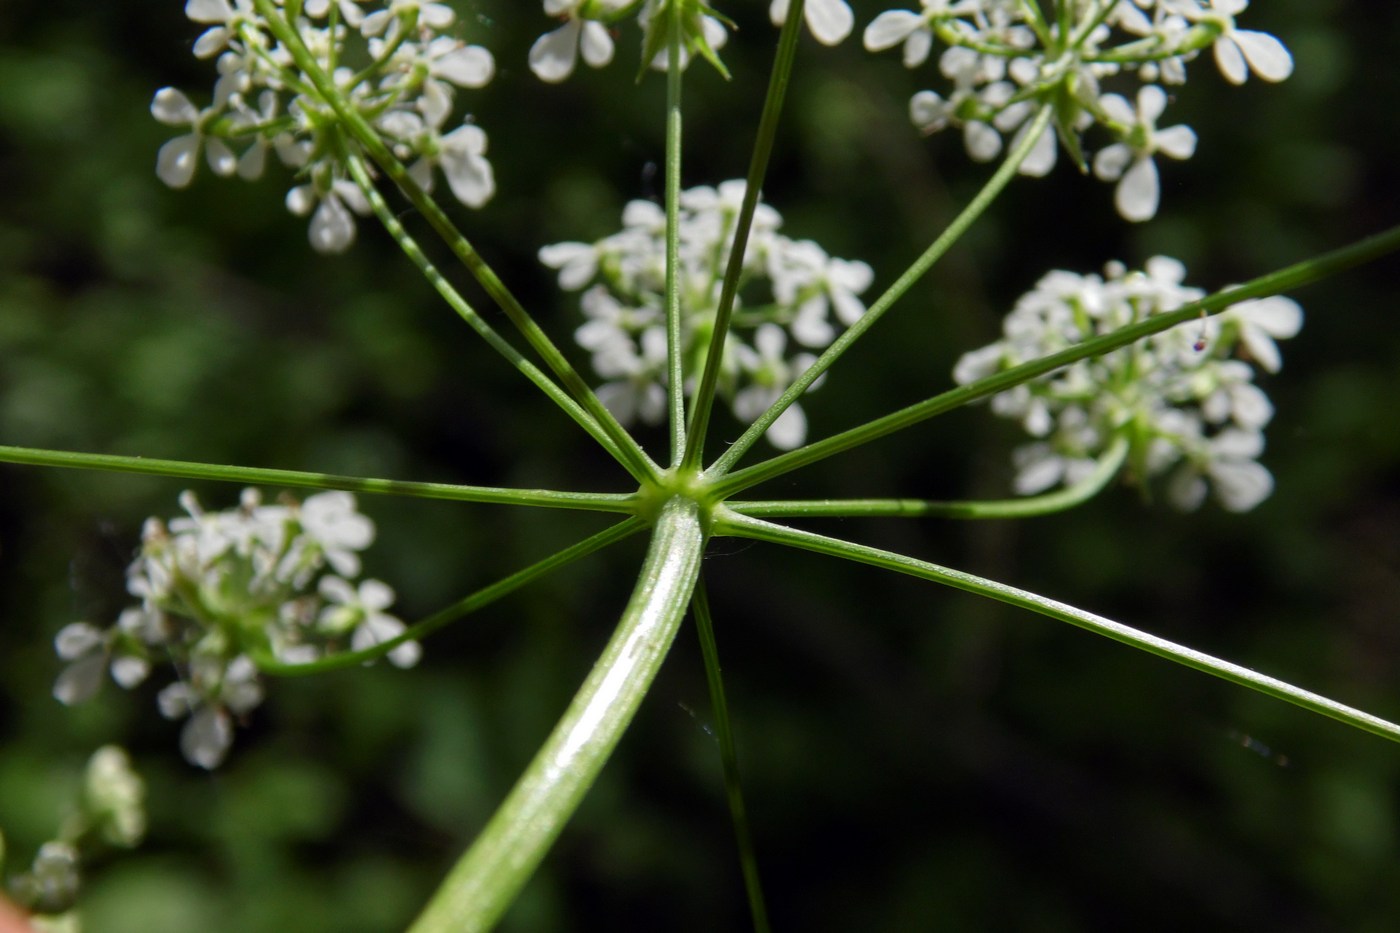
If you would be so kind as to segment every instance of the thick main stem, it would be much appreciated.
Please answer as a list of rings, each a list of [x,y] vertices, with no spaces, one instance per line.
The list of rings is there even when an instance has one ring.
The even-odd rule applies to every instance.
[[[455,866],[413,926],[409,933],[457,933],[490,929],[505,912],[589,789],[640,705],[674,639],[698,579],[705,534],[696,502],[676,497],[661,508],[640,578],[616,631],[562,718],[477,840]]]

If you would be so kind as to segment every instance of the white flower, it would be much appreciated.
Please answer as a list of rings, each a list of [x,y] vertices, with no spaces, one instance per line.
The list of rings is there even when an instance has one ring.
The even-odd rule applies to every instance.
[[[1253,360],[1269,373],[1278,372],[1283,363],[1275,340],[1292,338],[1300,331],[1303,320],[1302,308],[1295,301],[1284,296],[1273,296],[1267,298],[1245,301],[1226,310],[1220,317],[1222,323],[1232,321],[1238,325],[1241,342]]]
[[[1233,84],[1243,84],[1251,71],[1265,81],[1276,82],[1284,80],[1291,75],[1293,68],[1292,56],[1278,39],[1267,33],[1235,28],[1234,17],[1248,8],[1249,0],[1209,0],[1211,10],[1202,12],[1190,18],[1216,25],[1223,31],[1212,46],[1215,60],[1224,77]]]
[[[933,45],[933,34],[926,16],[905,10],[890,10],[879,15],[866,28],[863,35],[863,44],[867,51],[874,52],[881,51],[903,43],[903,63],[908,68],[913,68],[926,62]]]
[[[306,15],[315,18],[323,18],[327,16],[333,6],[337,8],[341,18],[345,24],[353,28],[358,28],[362,23],[365,15],[363,11],[357,4],[365,0],[305,0],[303,10]]]
[[[162,715],[171,720],[189,715],[181,734],[180,745],[186,760],[210,771],[222,763],[232,743],[232,713],[241,715],[249,712],[261,702],[263,695],[257,680],[257,668],[246,656],[240,655],[226,663],[218,657],[194,657],[187,679],[170,684],[158,694],[157,701]]]
[[[204,148],[207,160],[212,170],[222,176],[232,175],[237,169],[237,159],[224,141],[216,137],[204,136],[202,125],[208,117],[218,112],[218,107],[199,111],[182,92],[174,88],[167,87],[159,90],[152,101],[151,113],[159,121],[167,125],[191,127],[190,133],[173,138],[162,145],[158,153],[157,174],[161,181],[173,188],[183,188],[190,184],[197,166],[200,149]]]
[[[1143,483],[1178,466],[1168,483],[1170,499],[1183,509],[1197,507],[1211,487],[1228,510],[1250,509],[1270,493],[1273,479],[1256,460],[1263,449],[1262,429],[1273,417],[1273,405],[1254,381],[1252,362],[1272,362],[1273,338],[1293,335],[1301,321],[1301,312],[1287,306],[1252,311],[1244,303],[1241,317],[1192,320],[1112,352],[1083,360],[992,396],[989,406],[996,415],[1017,420],[1037,442],[1017,449],[1015,491],[1031,495],[1082,479],[1115,439],[1127,440],[1137,482]],[[1177,260],[1160,256],[1149,259],[1144,272],[1130,271],[1120,263],[1107,264],[1104,277],[1058,271],[1047,274],[1016,305],[1003,324],[1003,339],[963,355],[954,369],[954,380],[964,385],[1197,300],[1204,292],[1184,285],[1185,267]],[[1264,319],[1274,330],[1250,334],[1249,339],[1269,348],[1257,354],[1246,340],[1245,330]]]
[[[538,257],[541,263],[551,268],[559,269],[559,286],[569,291],[576,291],[589,283],[598,271],[598,250],[594,245],[574,242],[565,242],[542,247],[538,252]]]
[[[485,132],[473,124],[465,124],[442,138],[439,156],[443,172],[455,197],[466,206],[476,208],[483,206],[495,193],[494,175],[491,164],[485,157],[487,138]]]
[[[530,70],[542,80],[553,83],[562,82],[573,72],[579,52],[590,67],[601,68],[610,62],[614,53],[614,44],[608,28],[604,24],[583,15],[585,7],[597,7],[589,0],[544,0],[544,9],[549,16],[565,18],[563,25],[539,37],[531,47],[528,58]]]
[[[322,253],[338,253],[346,251],[354,241],[356,229],[351,209],[361,214],[370,214],[370,204],[355,184],[345,179],[335,179],[327,189],[314,184],[304,184],[293,188],[287,193],[286,204],[291,213],[301,216],[313,213],[307,235],[313,248]]]
[[[790,362],[785,358],[786,334],[777,324],[765,323],[755,331],[753,348],[741,345],[735,347],[740,366],[753,382],[735,394],[732,405],[735,416],[742,422],[753,422],[790,386],[796,376],[809,367],[816,359],[810,354],[799,354]],[[805,441],[807,426],[806,417],[797,403],[786,409],[765,432],[765,437],[779,450],[793,450]]]
[[[1273,478],[1269,471],[1255,460],[1264,449],[1263,435],[1258,432],[1235,429],[1227,429],[1208,442],[1196,457],[1185,460],[1169,483],[1169,494],[1174,505],[1187,512],[1200,506],[1206,495],[1207,479],[1224,508],[1236,512],[1248,511],[1268,497],[1273,488]]]
[[[844,40],[852,31],[854,24],[854,14],[845,0],[807,0],[804,9],[804,17],[806,24],[816,39],[823,44],[833,46]],[[772,0],[770,7],[770,17],[774,25],[782,26],[786,19],[791,0]]]
[[[338,576],[326,576],[321,579],[318,590],[329,603],[321,613],[318,624],[325,631],[334,634],[351,631],[351,650],[364,650],[394,638],[403,633],[407,627],[402,621],[384,611],[393,603],[395,595],[391,587],[377,580],[365,580],[356,586]],[[401,668],[413,667],[421,656],[421,647],[417,642],[407,641],[391,650],[388,655],[390,662]]]
[[[345,491],[328,491],[308,497],[301,505],[299,516],[304,534],[319,546],[329,564],[342,576],[353,576],[359,574],[360,560],[355,552],[367,548],[374,540],[375,531],[373,521],[358,512],[353,494]]]
[[[1146,221],[1156,214],[1160,198],[1159,175],[1151,156],[1159,152],[1176,159],[1188,159],[1195,151],[1196,135],[1188,126],[1180,125],[1158,130],[1155,123],[1167,104],[1167,96],[1160,87],[1149,85],[1139,90],[1136,111],[1120,95],[1105,95],[1100,102],[1112,119],[1128,127],[1126,142],[1112,144],[1099,152],[1094,161],[1094,173],[1103,180],[1119,182],[1115,191],[1115,204],[1121,216],[1130,221]]]
[[[61,659],[72,662],[60,674],[53,687],[53,696],[65,705],[74,705],[91,698],[100,688],[106,665],[107,637],[102,631],[86,622],[74,622],[61,629],[55,639],[55,649]]]

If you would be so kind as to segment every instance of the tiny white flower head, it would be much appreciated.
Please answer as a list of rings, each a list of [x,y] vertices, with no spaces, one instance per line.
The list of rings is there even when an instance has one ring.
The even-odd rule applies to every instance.
[[[1275,340],[1295,337],[1299,332],[1303,322],[1303,312],[1297,302],[1282,295],[1242,302],[1226,310],[1221,316],[1223,322],[1234,322],[1239,326],[1241,342],[1253,360],[1270,373],[1278,372],[1283,362]]]
[[[933,33],[926,16],[906,10],[891,10],[880,14],[866,28],[863,35],[863,44],[867,51],[874,52],[882,51],[899,44],[903,44],[903,62],[906,68],[915,68],[927,60],[933,45]]]
[[[1210,10],[1197,16],[1199,20],[1212,23],[1221,28],[1221,33],[1213,45],[1213,52],[1217,66],[1226,79],[1236,85],[1243,84],[1251,71],[1265,81],[1274,82],[1283,81],[1292,74],[1294,60],[1283,43],[1270,34],[1251,30],[1242,30],[1235,27],[1233,18],[1248,7],[1250,0],[1209,0]]]
[[[573,71],[580,53],[589,67],[598,68],[606,66],[614,56],[614,44],[607,26],[584,15],[598,5],[588,0],[544,0],[545,12],[551,16],[565,19],[562,25],[538,38],[530,49],[528,58],[530,70],[542,80],[552,83],[563,82]]]
[[[495,193],[495,184],[492,166],[485,156],[487,141],[486,133],[474,124],[465,124],[442,138],[440,156],[443,172],[455,197],[466,206],[476,208],[483,206]]]
[[[139,843],[146,830],[146,816],[144,808],[145,785],[132,767],[130,759],[126,752],[118,746],[108,745],[97,750],[89,759],[85,780],[85,806],[100,823],[102,836],[110,844],[129,848]]]
[[[319,252],[331,254],[344,252],[352,245],[356,234],[356,226],[351,210],[361,214],[369,214],[370,206],[360,189],[347,179],[335,179],[326,190],[312,183],[294,187],[287,194],[286,205],[291,212],[299,216],[312,215],[307,235],[312,246]]]
[[[158,121],[171,126],[189,126],[192,132],[174,138],[163,144],[158,152],[157,174],[161,181],[173,188],[183,188],[191,183],[196,169],[201,148],[205,150],[206,157],[211,169],[221,176],[231,176],[237,169],[237,158],[224,141],[215,137],[206,137],[201,130],[201,124],[215,109],[199,111],[182,92],[174,88],[167,87],[158,91],[152,101],[151,113]]]
[[[308,497],[300,507],[300,519],[304,534],[317,543],[324,552],[327,562],[342,576],[353,576],[359,574],[360,562],[356,552],[366,548],[374,541],[375,529],[372,520],[358,512],[353,494],[343,491],[328,491]]]
[[[1113,119],[1127,128],[1126,141],[1110,145],[1099,152],[1094,161],[1094,173],[1103,180],[1118,181],[1115,191],[1115,206],[1125,219],[1136,222],[1145,221],[1155,216],[1160,202],[1160,185],[1158,172],[1152,158],[1158,151],[1174,159],[1188,159],[1196,149],[1196,134],[1189,127],[1181,125],[1158,130],[1155,123],[1167,104],[1166,92],[1154,85],[1148,85],[1139,91],[1135,110],[1119,95],[1105,95],[1100,102],[1103,108]]]

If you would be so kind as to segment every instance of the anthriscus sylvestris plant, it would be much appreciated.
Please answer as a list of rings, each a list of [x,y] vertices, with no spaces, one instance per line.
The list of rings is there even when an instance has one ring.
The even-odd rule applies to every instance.
[[[689,610],[700,633],[753,924],[766,930],[766,906],[747,825],[701,563],[710,541],[728,537],[776,543],[959,588],[1060,620],[1396,741],[1400,725],[1048,597],[899,553],[792,526],[791,520],[854,516],[1022,518],[1070,509],[1117,482],[1188,511],[1213,498],[1229,512],[1247,512],[1269,497],[1275,480],[1261,461],[1274,408],[1258,379],[1283,365],[1279,343],[1300,333],[1303,308],[1281,293],[1400,248],[1400,228],[1243,283],[1212,291],[1169,255],[1132,264],[1103,256],[1102,272],[1046,270],[1006,314],[1000,340],[965,352],[951,374],[921,373],[928,398],[815,440],[805,409],[821,405],[825,375],[945,254],[1017,176],[1079,171],[1112,184],[1116,214],[1143,223],[1162,211],[1162,176],[1197,151],[1196,132],[1165,114],[1207,57],[1229,85],[1287,80],[1294,60],[1279,38],[1246,28],[1248,0],[928,0],[875,14],[859,34],[868,52],[896,51],[924,85],[907,103],[911,134],[957,130],[974,162],[1000,161],[977,194],[900,276],[882,283],[864,259],[835,257],[761,196],[798,50],[815,55],[857,33],[856,13],[842,0],[773,0],[765,12],[782,29],[746,178],[683,183],[682,88],[691,65],[728,73],[720,52],[737,41],[773,41],[738,33],[723,4],[689,0],[546,0],[523,67],[549,85],[610,64],[630,45],[639,82],[665,73],[663,197],[627,203],[617,230],[598,239],[526,244],[541,278],[556,278],[572,320],[559,344],[469,240],[475,209],[488,209],[498,181],[472,103],[488,99],[498,64],[469,5],[403,0],[189,0],[184,12],[199,29],[193,50],[218,72],[212,92],[193,96],[167,86],[154,94],[152,116],[178,131],[155,157],[158,180],[182,189],[203,169],[253,182],[280,162],[288,210],[308,218],[311,247],[327,254],[352,249],[359,224],[377,222],[453,312],[615,461],[624,493],[440,484],[13,447],[0,448],[0,460],[250,484],[233,507],[212,511],[184,492],[182,517],[149,520],[126,584],[134,603],[113,621],[74,620],[56,630],[56,697],[68,705],[94,697],[107,675],[125,689],[160,676],[159,712],[182,723],[178,744],[189,763],[210,770],[238,757],[233,734],[273,692],[275,678],[360,666],[382,658],[406,668],[432,649],[431,633],[552,571],[636,534],[648,540],[633,592],[607,645],[549,737],[412,925],[417,932],[487,929],[499,920],[565,826],[636,713]],[[353,493],[611,513],[614,523],[412,625],[388,614],[396,596],[389,583],[359,575],[375,530]],[[907,490],[858,489],[850,499],[753,499],[753,488],[968,404],[1017,422],[1030,438],[1012,452],[1012,499],[930,502]],[[432,256],[445,251],[497,306],[479,311]],[[426,248],[405,227],[407,213],[421,215],[443,244]],[[662,449],[644,448],[632,425],[662,425]],[[300,500],[256,487],[320,489]],[[513,4],[499,15],[521,18],[533,4]],[[61,910],[73,899],[42,894]],[[453,202],[434,198],[444,180]]]

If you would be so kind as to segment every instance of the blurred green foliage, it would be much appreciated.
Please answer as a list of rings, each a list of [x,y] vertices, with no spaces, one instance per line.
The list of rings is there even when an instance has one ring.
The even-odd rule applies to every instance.
[[[777,928],[793,930],[1232,928],[1392,931],[1400,921],[1400,748],[1003,606],[806,555],[719,540],[707,565],[757,845]],[[624,490],[623,476],[442,308],[385,237],[366,225],[348,258],[316,257],[273,180],[251,187],[202,175],[188,192],[168,192],[154,177],[155,150],[170,133],[148,117],[153,90],[171,84],[204,96],[212,73],[187,54],[196,32],[175,3],[8,0],[0,6],[0,443],[471,483]],[[125,742],[150,785],[151,837],[139,851],[94,865],[83,900],[90,932],[390,931],[405,924],[526,763],[605,640],[638,562],[635,544],[602,555],[432,639],[421,669],[359,671],[275,684],[222,770],[209,776],[186,766],[147,686],[68,711],[51,698],[53,633],[74,618],[106,623],[124,606],[123,574],[145,515],[172,513],[182,482],[0,466],[0,816],[13,869],[52,831],[88,754],[103,742]],[[1279,488],[1257,513],[1181,515],[1120,490],[1074,513],[1016,525],[846,520],[834,532],[1034,589],[1291,680],[1392,719],[1400,715],[1400,421],[1393,415],[1400,335],[1393,322],[1398,263],[1393,259],[1298,294],[1309,319],[1268,388],[1278,408],[1266,457]],[[956,355],[993,337],[1002,311],[1045,270],[1177,254],[1198,286],[1220,287],[1343,243],[1399,220],[1400,6],[1376,2],[1258,0],[1245,21],[1288,42],[1298,69],[1285,85],[1230,88],[1202,60],[1171,114],[1201,134],[1196,158],[1164,167],[1164,209],[1153,223],[1127,229],[1112,212],[1110,188],[1063,165],[1050,178],[1017,182],[997,208],[837,370],[807,406],[816,437],[946,388]],[[632,732],[505,925],[512,930],[741,929],[745,915],[697,647],[684,635]],[[469,38],[491,46],[501,70],[488,92],[467,96],[490,140],[501,193],[484,211],[462,215],[466,230],[553,334],[568,335],[575,318],[533,256],[540,244],[606,235],[627,199],[659,195],[661,80],[636,85],[628,38],[614,67],[545,88],[523,66],[530,41],[548,24],[533,2],[458,2]],[[903,112],[917,81],[888,56],[806,42],[766,197],[784,213],[788,233],[870,262],[888,283],[976,189],[989,170],[969,163],[955,134],[919,139]],[[381,529],[366,572],[392,583],[410,620],[600,527],[597,519],[425,502],[362,501]],[[1004,495],[1013,434],[974,409],[841,457],[765,491],[768,495]],[[763,1],[729,5],[742,28],[725,52],[732,83],[697,68],[686,85],[687,186],[743,174],[772,38]],[[235,502],[236,488],[199,488],[211,507]],[[890,3],[855,2],[862,24]]]

